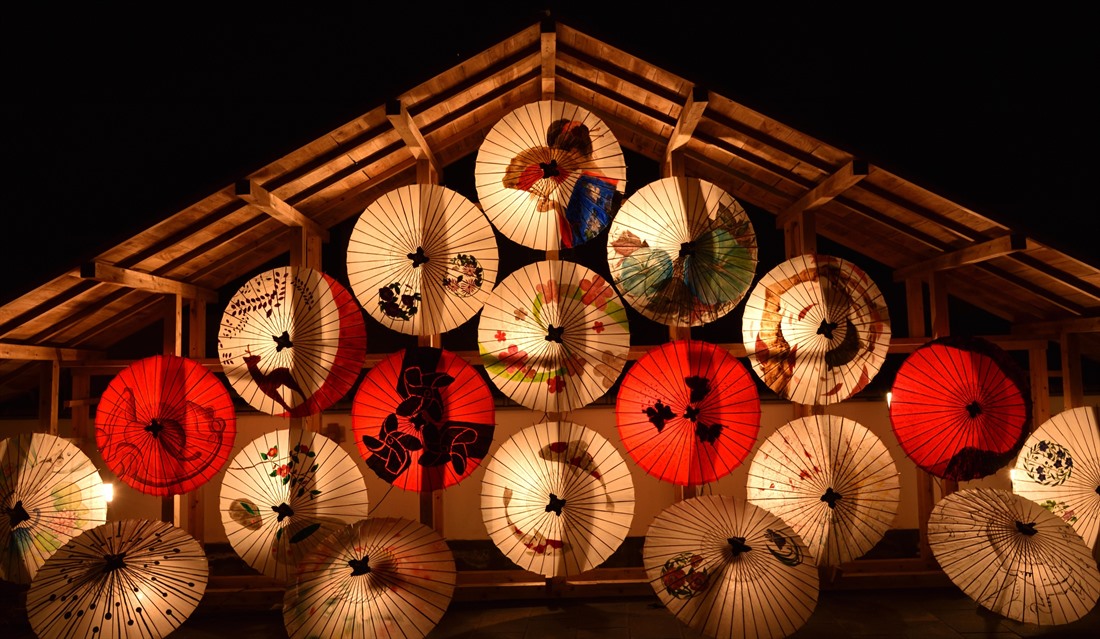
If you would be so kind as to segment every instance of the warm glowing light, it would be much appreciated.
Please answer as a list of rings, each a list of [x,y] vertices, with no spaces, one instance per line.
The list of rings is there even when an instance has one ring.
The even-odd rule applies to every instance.
[[[114,493],[113,487],[113,483],[107,482],[102,483],[102,495],[105,501],[108,503],[112,502]]]
[[[886,395],[886,403],[888,408],[889,408],[891,403],[892,397],[892,392],[887,392]]]

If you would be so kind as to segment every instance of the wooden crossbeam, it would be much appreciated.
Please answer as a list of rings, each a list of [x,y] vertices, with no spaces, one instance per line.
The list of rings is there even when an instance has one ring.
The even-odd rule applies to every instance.
[[[239,198],[289,227],[300,227],[309,233],[321,238],[324,243],[329,241],[329,231],[295,208],[251,180],[239,180],[235,186],[235,193]]]
[[[687,144],[693,136],[694,132],[704,113],[709,101],[709,91],[701,87],[694,87],[687,99],[671,135],[665,156],[666,163],[672,152]]]
[[[92,262],[81,265],[78,277],[155,293],[179,295],[184,298],[199,300],[210,303],[215,303],[219,300],[217,291],[189,284],[185,282],[130,269],[115,266],[99,262]]]
[[[869,172],[869,167],[866,161],[858,159],[853,159],[838,170],[805,193],[802,197],[776,216],[776,228],[782,229],[788,224],[796,221],[797,217],[804,212],[818,207],[835,198],[862,180]]]
[[[422,134],[409,113],[405,104],[397,98],[386,102],[386,115],[394,128],[399,134],[413,156],[418,162],[425,161],[431,166],[435,173],[442,174],[442,168],[439,164]]]
[[[1066,320],[1061,320],[1026,322],[1013,325],[1012,332],[1031,335],[1040,334],[1056,336],[1063,333],[1077,333],[1100,332],[1100,315]]]
[[[940,255],[922,262],[894,270],[893,277],[894,282],[902,282],[911,278],[919,278],[924,277],[934,272],[946,270],[965,265],[973,264],[1027,249],[1028,243],[1027,237],[1020,234],[1010,234]]]
[[[556,29],[555,22],[551,19],[544,19],[541,24],[541,48],[540,52],[541,58],[541,92],[543,100],[550,100],[554,99],[556,87]]]
[[[69,362],[91,360],[104,355],[101,351],[86,350],[71,348],[59,348],[44,346],[37,346],[0,343],[0,359],[20,360],[53,361]]]

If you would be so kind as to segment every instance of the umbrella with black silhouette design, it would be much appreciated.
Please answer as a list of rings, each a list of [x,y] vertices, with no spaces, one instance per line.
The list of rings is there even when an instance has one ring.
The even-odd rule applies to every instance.
[[[645,536],[643,562],[648,580],[663,605],[682,622],[697,632],[716,639],[776,639],[790,635],[804,625],[816,607],[820,585],[818,570],[809,551],[797,533],[782,520],[764,509],[740,499],[724,495],[707,495],[689,498],[666,507],[652,521]]]
[[[74,443],[44,432],[12,436],[0,440],[0,579],[17,584],[29,584],[43,563],[74,536],[106,521],[106,503],[103,496],[103,483],[93,462]]]
[[[766,385],[783,398],[802,405],[823,405],[841,402],[862,390],[878,372],[885,360],[890,341],[890,319],[884,297],[869,275],[850,261],[828,255],[804,254],[780,263],[759,280],[746,301],[742,322],[742,337],[754,371]]]
[[[673,340],[650,350],[633,364],[624,375],[616,399],[616,420],[619,433],[627,452],[650,476],[679,485],[699,485],[717,480],[733,471],[747,458],[755,443],[760,426],[761,408],[756,382],[745,366],[725,348],[704,341],[692,340]]]
[[[465,197],[446,187],[430,184],[420,184],[400,187],[387,192],[373,202],[360,214],[350,236],[347,251],[348,278],[352,289],[362,306],[372,318],[388,328],[410,335],[430,335],[443,333],[458,327],[476,314],[493,288],[497,276],[498,250],[493,229],[484,214]]]
[[[626,181],[625,159],[615,135],[596,115],[578,105],[555,100],[544,100],[523,105],[507,114],[490,129],[478,151],[475,162],[475,187],[486,216],[502,235],[523,246],[546,251],[578,246],[597,237],[610,222],[621,203]]]
[[[1017,458],[1011,477],[1013,491],[1038,503],[1073,526],[1089,548],[1095,548],[1100,534],[1100,417],[1096,406],[1085,406],[1065,410],[1051,417],[1030,434]]]
[[[835,566],[860,558],[874,547],[894,524],[900,504],[899,474],[891,454],[881,440],[867,428],[853,420],[836,415],[816,415],[793,420],[783,425],[761,443],[748,469],[747,500],[784,520],[806,544],[819,566]]]
[[[372,517],[340,528],[330,534],[303,558],[284,597],[283,616],[288,635],[293,639],[319,637],[329,639],[387,637],[415,639],[424,637],[432,631],[446,612],[454,593],[457,575],[452,551],[442,536],[431,528],[412,520],[394,517]]]
[[[322,435],[304,429],[292,428],[266,432],[243,446],[227,466],[221,487],[220,500],[223,526],[232,548],[251,567],[272,578],[286,580],[299,560],[329,532],[368,516],[368,499],[366,483],[362,473],[352,457],[336,442]]]
[[[128,485],[146,494],[164,496],[187,493],[206,483],[222,469],[230,456],[236,438],[236,413],[230,393],[223,382],[202,364],[192,359],[173,355],[156,355],[135,361],[116,375],[109,383],[96,407],[95,421],[97,446],[108,468]]]
[[[993,474],[1014,460],[1029,434],[1032,416],[1028,376],[1007,352],[984,338],[966,336],[948,336],[927,342],[907,356],[896,373],[889,410],[893,430],[902,449],[914,463],[936,477],[959,481],[976,479]]]
[[[240,287],[228,303],[223,313],[218,338],[218,348],[223,370],[235,392],[257,410],[276,416],[305,417],[325,410],[344,397],[359,378],[366,355],[366,329],[361,307],[351,293],[335,279],[317,270],[301,267],[279,267],[257,274]]]
[[[495,429],[495,404],[489,386],[475,368],[453,352],[432,347],[413,347],[387,355],[365,375],[356,392],[352,406],[352,426],[360,454],[378,477],[405,490],[432,491],[449,487],[469,476],[489,453]]]
[[[202,546],[184,531],[167,522],[139,519],[106,522],[71,539],[43,564],[27,592],[26,610],[31,627],[40,639],[87,637],[108,639],[157,638],[165,637],[180,627],[197,608],[206,590],[209,573],[208,561]]]
[[[712,183],[694,178],[670,177],[651,182],[639,189],[626,200],[609,227],[607,255],[613,281],[627,303],[647,318],[670,326],[697,326],[715,321],[732,311],[749,291],[757,265],[756,236],[747,213],[735,199]]]
[[[594,430],[572,422],[559,421],[541,423],[524,428],[499,446],[486,465],[482,484],[481,501],[482,517],[490,537],[501,552],[521,568],[551,577],[575,575],[597,567],[619,548],[629,532],[634,512],[635,493],[631,474],[625,460],[613,444]]]

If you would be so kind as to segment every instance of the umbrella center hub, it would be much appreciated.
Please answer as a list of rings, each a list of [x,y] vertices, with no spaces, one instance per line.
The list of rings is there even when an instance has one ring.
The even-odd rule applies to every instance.
[[[695,253],[695,243],[692,241],[681,243],[679,253],[679,257],[683,258],[693,256]]]
[[[694,406],[688,405],[685,409],[684,413],[683,418],[694,422],[696,421],[700,413],[700,408]]]
[[[837,501],[842,498],[841,494],[834,491],[832,487],[828,487],[824,494],[821,496],[820,500],[828,504],[831,509],[835,507]]]
[[[351,576],[361,576],[370,573],[372,570],[369,564],[369,558],[365,556],[360,559],[352,559],[348,561],[348,566],[352,569]]]
[[[837,329],[838,325],[836,322],[830,322],[826,319],[823,319],[816,333],[825,337],[825,339],[830,340],[834,339],[833,332]]]
[[[980,404],[975,400],[968,404],[965,408],[970,418],[975,418],[982,414],[982,410]]]
[[[751,550],[751,547],[746,544],[744,537],[732,537],[727,539],[729,545],[732,553],[736,557],[743,553]]]
[[[417,268],[420,266],[429,262],[430,258],[426,256],[424,249],[420,246],[418,246],[415,253],[408,253],[407,257],[412,263],[413,268]]]
[[[549,497],[549,503],[545,508],[545,512],[553,512],[556,516],[561,516],[562,511],[566,504],[566,500],[559,498],[552,492]]]
[[[272,511],[278,514],[277,522],[282,522],[287,517],[291,517],[295,514],[293,509],[285,502],[276,506],[272,506]]]
[[[7,514],[10,520],[10,525],[13,529],[19,524],[30,519],[30,517],[23,505],[22,500],[18,500],[12,508],[5,508],[5,514]]]
[[[552,159],[548,162],[538,164],[543,173],[543,179],[548,179],[555,178],[560,176],[560,170],[556,161]]]
[[[105,564],[103,570],[106,573],[112,572],[124,568],[126,564],[125,560],[126,552],[115,554],[108,554],[104,556]]]
[[[292,348],[293,344],[287,331],[284,330],[282,334],[278,336],[272,336],[273,339],[276,345],[276,352],[280,352],[285,348]]]
[[[149,424],[144,427],[144,430],[150,433],[153,438],[158,438],[160,433],[164,429],[164,425],[160,421],[153,419]]]
[[[547,334],[544,340],[558,343],[562,343],[563,340],[564,326],[555,327],[552,323],[547,328]]]
[[[1028,536],[1034,536],[1037,532],[1034,522],[1026,523],[1019,521],[1015,521],[1016,529],[1022,534]]]

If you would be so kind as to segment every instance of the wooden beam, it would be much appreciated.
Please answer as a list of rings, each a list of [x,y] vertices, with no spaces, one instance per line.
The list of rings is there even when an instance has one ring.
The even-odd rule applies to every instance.
[[[698,124],[701,120],[709,101],[709,90],[699,87],[694,87],[688,97],[686,101],[671,135],[665,155],[665,161],[667,162],[671,153],[687,144],[691,139]]]
[[[1080,339],[1079,334],[1063,334],[1061,341],[1061,356],[1063,411],[1084,406],[1084,398],[1082,374]]]
[[[79,270],[79,277],[106,283],[115,284],[131,288],[155,293],[179,295],[189,299],[195,299],[215,304],[218,300],[218,293],[214,290],[196,286],[183,282],[147,273],[97,262],[82,264]]]
[[[553,100],[555,96],[556,84],[556,26],[553,19],[544,19],[541,24],[541,77],[541,95],[543,100]]]
[[[1048,347],[1050,341],[1045,338],[1011,335],[984,335],[980,337],[1007,351],[1029,351],[1033,349],[1044,349]],[[911,353],[933,339],[929,337],[891,337],[888,353],[893,354],[906,354]]]
[[[386,102],[386,115],[394,128],[399,134],[413,156],[417,161],[426,160],[438,175],[442,173],[442,168],[434,157],[428,144],[413,120],[404,103],[397,99],[393,99]]]
[[[42,431],[52,435],[58,435],[59,417],[60,371],[60,361],[54,360],[42,363],[39,408],[39,420]]]
[[[784,250],[788,259],[805,254],[813,254],[817,252],[816,215],[814,211],[803,211],[789,221],[782,227],[784,236]]]
[[[1011,234],[1002,237],[979,243],[926,260],[920,263],[897,269],[893,272],[893,281],[902,282],[914,277],[924,277],[934,272],[946,270],[965,265],[977,263],[1027,249],[1027,237],[1019,234]]]
[[[1029,369],[1032,410],[1032,420],[1031,429],[1033,430],[1050,418],[1050,398],[1048,361],[1046,348],[1034,348],[1029,350]]]
[[[1012,329],[1013,333],[1030,334],[1042,333],[1056,336],[1065,333],[1079,333],[1100,332],[1100,316],[1093,316],[1062,320],[1026,322],[1013,325]]]
[[[251,180],[239,180],[235,186],[236,194],[239,198],[289,227],[301,227],[311,234],[318,236],[324,242],[329,242],[329,232],[310,218]]]
[[[800,214],[818,207],[835,198],[862,180],[869,172],[869,166],[865,160],[854,159],[841,167],[838,171],[826,178],[808,191],[800,198],[776,216],[776,228],[782,229]]]
[[[104,352],[71,348],[63,348],[0,343],[0,359],[21,360],[32,360],[49,361],[54,360],[66,362],[92,360],[102,356]]]

